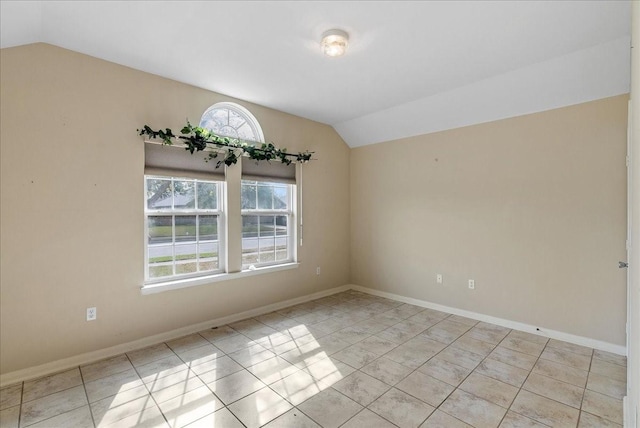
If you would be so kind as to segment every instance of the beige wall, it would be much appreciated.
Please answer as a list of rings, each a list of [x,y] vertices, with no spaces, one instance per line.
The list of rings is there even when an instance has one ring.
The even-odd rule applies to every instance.
[[[620,345],[625,345],[625,271],[617,268],[617,260],[625,260],[627,95],[535,114],[354,149],[351,154],[351,283],[405,296]],[[444,274],[444,285],[436,284],[436,273]],[[475,279],[476,290],[468,290],[467,279]]]
[[[305,245],[299,250],[300,268],[292,270],[144,296],[139,291],[143,281],[143,143],[135,130],[145,124],[179,130],[186,118],[197,123],[203,111],[215,102],[231,100],[227,97],[48,45],[39,44],[1,50],[1,225],[0,374],[124,343],[163,332],[345,284],[349,282],[349,149],[331,127],[240,101],[261,123],[266,139],[290,151],[313,150],[317,159],[304,167],[305,240],[315,245]],[[85,309],[97,305],[98,321],[85,322]],[[321,276],[315,276],[316,266],[323,267]]]
[[[1,81],[0,166],[0,252],[0,374],[124,343],[159,333],[349,283],[618,344],[624,344],[625,302],[625,272],[617,268],[617,260],[625,260],[625,197],[626,96],[495,122],[350,150],[330,127],[55,47],[41,44],[0,50]],[[217,101],[238,101],[258,117],[267,139],[291,150],[315,150],[317,159],[304,167],[305,244],[300,250],[300,269],[144,296],[138,291],[143,279],[143,145],[135,130],[143,125],[179,128],[187,117],[195,123],[206,108]],[[84,319],[87,306],[98,306],[98,321],[87,323]],[[435,284],[435,273],[444,274],[445,285]],[[476,279],[476,291],[467,290],[467,279]],[[322,266],[322,275],[315,276],[315,266]]]

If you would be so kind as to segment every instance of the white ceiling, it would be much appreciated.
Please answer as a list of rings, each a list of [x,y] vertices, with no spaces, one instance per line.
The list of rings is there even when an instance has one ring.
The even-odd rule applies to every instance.
[[[163,1],[1,1],[0,41],[2,48],[37,42],[44,42],[331,125],[353,147],[535,112],[625,93],[629,91],[630,1],[399,1],[387,2]],[[345,57],[324,58],[319,49],[320,34],[335,27],[350,33],[350,46]]]

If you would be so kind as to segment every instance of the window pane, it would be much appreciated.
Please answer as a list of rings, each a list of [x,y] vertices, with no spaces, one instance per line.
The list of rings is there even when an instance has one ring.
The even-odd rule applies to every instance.
[[[173,216],[148,216],[148,244],[168,243],[172,242],[173,238],[172,224],[173,220]]]
[[[192,181],[174,180],[174,209],[191,209],[195,208],[195,183]]]
[[[229,111],[229,125],[236,129],[246,123],[246,120],[241,116],[237,113],[233,111]]]
[[[256,184],[244,184],[244,181],[242,185],[241,200],[241,209],[256,209]]]
[[[267,185],[259,184],[258,187],[258,209],[273,209],[273,189],[272,185],[268,184]]]
[[[260,263],[272,262],[275,261],[275,240],[271,238],[265,239],[260,239],[259,246],[260,254],[259,259]]]
[[[213,270],[218,269],[219,264],[218,263],[219,258],[218,243],[216,242],[205,243],[199,244],[198,249],[199,252],[198,257],[199,257],[198,262],[199,270],[202,271]]]
[[[163,277],[173,275],[173,245],[155,245],[148,247],[148,254],[149,276],[151,278]]]
[[[204,243],[199,243],[198,246],[198,252],[199,258],[211,258],[215,256],[217,256],[217,243],[213,242],[208,242]]]
[[[288,255],[288,251],[286,249],[284,250],[277,250],[276,253],[276,261],[285,261],[289,259]]]
[[[286,237],[276,237],[275,240],[276,249],[278,250],[282,250],[287,248],[288,244],[288,238]]]
[[[173,260],[173,245],[155,245],[153,246],[149,246],[148,251],[149,264],[160,264],[174,261]]]
[[[197,209],[217,209],[217,183],[208,183],[198,182],[197,185],[198,205]]]
[[[147,194],[147,208],[156,210],[159,209],[172,209],[171,180],[159,179],[153,179],[149,178],[146,180],[147,188],[146,190]]]
[[[175,216],[175,242],[190,242],[188,241],[196,242],[196,216]]]
[[[217,260],[215,261],[200,261],[199,264],[199,270],[200,272],[213,271],[218,269],[218,265]]]
[[[247,267],[252,264],[258,263],[259,240],[256,238],[244,238],[242,241],[242,262],[244,267]]]
[[[274,216],[259,216],[260,221],[259,236],[262,237],[270,237],[275,235],[275,229]]]
[[[235,128],[231,126],[222,126],[219,130],[219,134],[217,135],[224,136],[236,139],[238,138],[238,134]]]
[[[259,244],[260,252],[273,252],[275,249],[275,239],[273,238],[262,238],[259,240]]]
[[[219,267],[218,263],[218,259],[217,258],[215,259],[201,259],[198,264],[200,272],[211,271],[217,270]]]
[[[287,209],[288,205],[288,196],[287,187],[283,186],[274,187],[274,209]]]
[[[182,260],[191,260],[191,259],[195,260],[196,256],[197,244],[191,243],[186,243],[182,244],[175,244],[175,257],[177,261]]]
[[[203,117],[200,123],[200,126],[209,129],[218,135],[222,135],[220,131],[222,127],[228,124],[228,111],[225,109],[216,109],[209,111],[207,115]]]
[[[218,233],[217,229],[218,223],[217,216],[213,215],[199,215],[199,240],[201,241],[218,240]]]
[[[237,129],[238,135],[240,139],[251,141],[255,141],[255,134],[253,130],[248,123],[245,123]]]
[[[243,223],[242,236],[244,238],[250,238],[258,236],[258,216],[242,216]]]
[[[150,262],[156,263],[162,261],[162,262],[169,261],[173,261],[173,244],[167,245],[150,245],[148,248],[148,257]]]
[[[281,236],[283,236],[288,235],[287,218],[287,216],[276,216],[275,219],[275,225],[276,235]]]
[[[165,277],[173,275],[173,263],[167,263],[163,265],[149,265],[149,278],[151,279]]]
[[[259,253],[256,252],[252,253],[243,253],[242,264],[243,264],[243,268],[246,268],[252,265],[258,264],[258,254]]]
[[[177,261],[176,266],[176,275],[193,273],[197,272],[197,263],[192,261],[190,262],[183,262]]]

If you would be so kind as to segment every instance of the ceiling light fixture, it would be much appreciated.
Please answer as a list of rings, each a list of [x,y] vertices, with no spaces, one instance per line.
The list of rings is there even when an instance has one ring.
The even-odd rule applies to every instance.
[[[322,36],[321,46],[324,54],[331,57],[335,57],[342,56],[346,51],[348,45],[348,41],[349,37],[347,33],[341,30],[336,29],[332,29],[325,32]]]

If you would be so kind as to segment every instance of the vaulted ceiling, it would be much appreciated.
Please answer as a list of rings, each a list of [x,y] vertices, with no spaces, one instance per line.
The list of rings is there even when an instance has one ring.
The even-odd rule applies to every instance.
[[[334,126],[350,147],[381,142],[570,105],[629,92],[630,1],[392,1],[388,2],[234,1],[4,1],[0,1],[0,40],[2,48],[37,42],[44,42]],[[347,55],[337,58],[324,57],[319,48],[320,34],[335,27],[347,31],[351,37]]]

